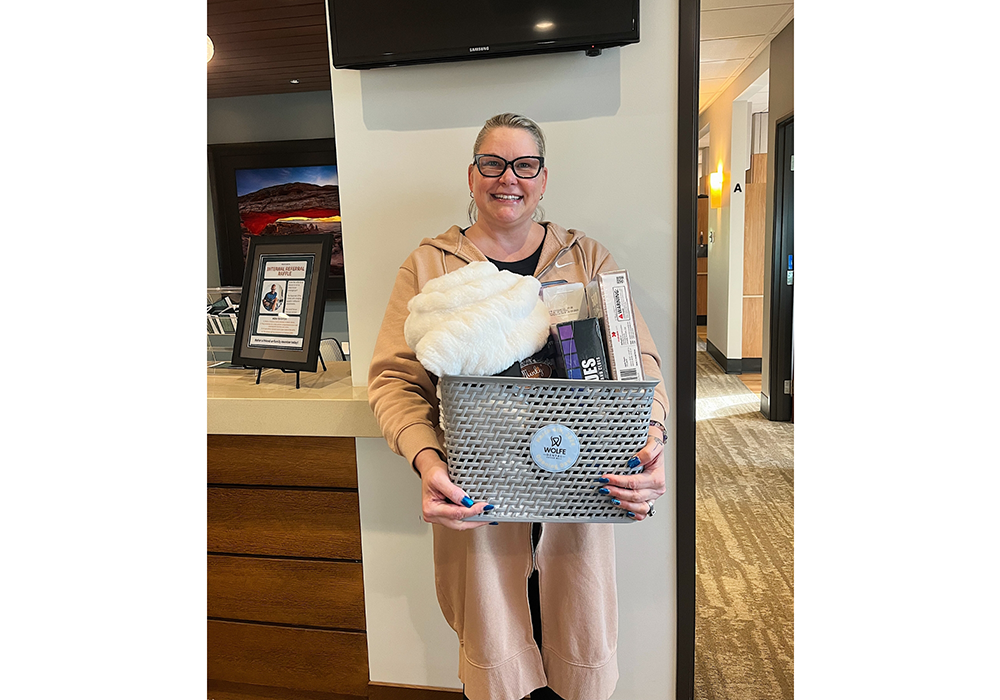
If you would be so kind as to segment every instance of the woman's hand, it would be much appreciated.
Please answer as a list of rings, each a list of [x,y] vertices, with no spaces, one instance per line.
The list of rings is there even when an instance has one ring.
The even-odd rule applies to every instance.
[[[649,517],[652,510],[652,503],[665,493],[665,475],[663,465],[664,435],[658,427],[651,425],[646,445],[636,456],[638,463],[644,465],[642,472],[630,475],[604,474],[599,480],[601,484],[601,493],[607,495],[615,505],[627,511],[630,516],[639,521]]]
[[[493,506],[483,502],[475,503],[470,507],[462,506],[463,498],[467,504],[471,502],[466,493],[452,482],[448,475],[447,466],[436,451],[428,448],[421,451],[414,460],[414,465],[421,474],[422,484],[422,515],[425,522],[437,523],[451,529],[460,530],[472,529],[489,524],[485,522],[467,522],[462,519],[493,510]]]

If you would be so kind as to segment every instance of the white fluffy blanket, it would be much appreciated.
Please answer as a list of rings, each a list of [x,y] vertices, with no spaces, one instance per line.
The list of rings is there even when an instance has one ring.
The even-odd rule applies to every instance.
[[[427,282],[420,293],[408,302],[409,315],[404,324],[404,338],[425,369],[438,376],[470,375],[485,376],[496,374],[538,351],[545,345],[549,332],[549,313],[539,297],[540,283],[536,278],[499,270],[491,262],[472,262],[462,268]]]

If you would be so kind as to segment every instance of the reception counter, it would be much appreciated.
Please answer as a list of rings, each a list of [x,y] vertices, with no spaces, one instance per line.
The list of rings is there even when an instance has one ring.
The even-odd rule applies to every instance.
[[[353,387],[349,362],[330,362],[326,371],[300,373],[300,389],[295,389],[295,375],[274,369],[263,370],[260,384],[256,384],[256,370],[208,369],[208,434],[362,437],[382,437],[368,403],[366,387]]]
[[[333,700],[385,696],[384,688],[370,686],[355,437],[382,437],[367,402],[367,389],[351,385],[350,362],[329,363],[326,372],[302,373],[298,390],[294,375],[266,369],[258,386],[255,371],[208,368],[207,514],[208,568],[208,697],[218,700],[304,697]]]

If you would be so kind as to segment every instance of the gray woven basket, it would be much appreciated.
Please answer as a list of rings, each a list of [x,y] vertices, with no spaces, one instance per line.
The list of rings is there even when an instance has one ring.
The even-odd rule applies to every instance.
[[[609,496],[598,494],[597,476],[606,473],[626,474],[639,472],[641,468],[628,469],[627,463],[647,442],[655,381],[602,381],[454,376],[439,378],[440,410],[450,478],[476,501],[487,501],[496,507],[491,512],[468,520],[508,522],[633,522],[622,509],[611,504]],[[554,472],[540,466],[532,454],[532,440],[538,445],[570,445],[578,439],[580,457],[567,467],[556,467]],[[563,428],[550,428],[555,423]]]

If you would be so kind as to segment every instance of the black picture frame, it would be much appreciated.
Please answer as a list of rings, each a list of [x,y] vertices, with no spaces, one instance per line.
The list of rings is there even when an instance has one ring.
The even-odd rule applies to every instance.
[[[243,366],[315,372],[317,368],[328,277],[321,273],[332,250],[333,238],[331,234],[286,236],[255,236],[251,238],[248,259],[245,268],[231,363]],[[290,276],[279,279],[265,271],[268,267],[305,261],[301,277],[294,271]],[[283,282],[281,302],[286,304],[284,309],[274,305],[276,297],[268,300],[266,295],[274,292],[273,287],[266,293],[264,287],[268,282],[279,285]],[[290,317],[299,319],[294,336],[287,330]],[[287,327],[282,332],[272,332],[266,329],[279,323]],[[296,293],[301,300],[295,308],[298,313],[292,311]],[[292,285],[302,279],[301,290],[293,290]],[[279,319],[279,312],[286,312],[285,317]],[[293,347],[293,342],[299,342],[300,347]]]
[[[337,165],[335,138],[220,144],[208,145],[208,162],[215,223],[221,286],[240,286],[244,275],[244,233],[241,221],[237,188],[237,171]],[[326,298],[346,301],[346,289],[343,268],[331,266],[326,285]],[[342,244],[337,239],[339,232],[335,234],[332,254],[342,256]],[[339,187],[336,193],[336,208],[339,215]]]

